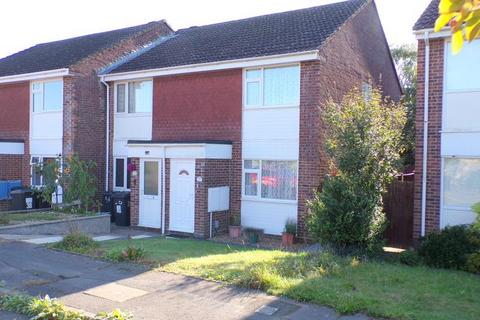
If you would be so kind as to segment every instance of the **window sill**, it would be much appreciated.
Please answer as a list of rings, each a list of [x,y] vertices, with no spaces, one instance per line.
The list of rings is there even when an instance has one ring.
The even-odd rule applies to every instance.
[[[115,116],[121,117],[122,118],[126,118],[143,117],[152,116],[152,112],[142,112],[130,113],[124,112],[126,113],[121,113],[115,112]]]
[[[246,110],[262,110],[281,109],[297,109],[301,106],[299,104],[297,105],[292,105],[274,106],[243,106],[243,109]]]
[[[288,204],[292,205],[294,204],[298,204],[298,201],[296,200],[291,200],[271,199],[267,199],[263,198],[253,197],[242,196],[241,201],[256,202],[270,203],[281,204]]]
[[[63,109],[59,109],[61,110],[57,110],[43,111],[32,111],[33,114],[49,114],[62,113],[63,111]]]

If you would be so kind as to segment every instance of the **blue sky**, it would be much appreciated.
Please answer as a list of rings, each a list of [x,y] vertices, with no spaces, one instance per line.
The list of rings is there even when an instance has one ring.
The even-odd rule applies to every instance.
[[[259,15],[320,5],[338,1],[326,0],[213,0],[177,0],[173,1],[147,0],[126,1],[122,0],[48,0],[44,1],[32,0],[18,0],[2,3],[0,14],[0,58],[39,43],[63,39],[76,36],[135,25],[157,20],[166,19],[174,29],[184,28],[194,25],[201,25]],[[376,0],[380,15],[388,40],[390,44],[399,44],[413,42],[412,27],[417,18],[431,0]]]

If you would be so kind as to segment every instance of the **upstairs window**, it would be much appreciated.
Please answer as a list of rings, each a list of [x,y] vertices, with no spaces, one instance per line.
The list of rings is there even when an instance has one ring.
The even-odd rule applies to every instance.
[[[300,102],[300,67],[297,65],[293,66],[288,66],[267,68],[247,69],[245,72],[245,81],[244,85],[245,91],[244,104],[248,107],[259,107],[298,106]]]
[[[64,81],[60,80],[53,81],[35,82],[32,85],[32,102],[33,112],[41,112],[58,111],[62,110],[63,106],[63,82]]]
[[[147,113],[152,112],[153,96],[153,85],[151,80],[146,81],[134,81],[116,84],[116,93],[115,97],[116,103],[116,113]]]

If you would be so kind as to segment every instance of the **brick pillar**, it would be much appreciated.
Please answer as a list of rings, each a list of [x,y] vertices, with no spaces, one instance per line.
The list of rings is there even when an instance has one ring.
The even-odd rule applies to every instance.
[[[130,197],[130,221],[132,226],[138,226],[139,222],[139,200],[140,166],[140,158],[131,158],[131,162],[136,168],[136,174],[130,172],[130,188],[131,192]]]

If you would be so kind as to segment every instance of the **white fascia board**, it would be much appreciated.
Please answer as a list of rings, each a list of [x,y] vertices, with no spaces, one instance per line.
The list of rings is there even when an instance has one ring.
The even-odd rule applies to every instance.
[[[129,80],[143,78],[150,78],[158,76],[176,75],[181,74],[200,72],[253,67],[261,66],[276,65],[307,61],[318,60],[319,50],[310,51],[262,57],[255,57],[243,59],[216,62],[200,64],[188,65],[164,68],[145,70],[133,71],[129,72],[100,75],[101,78],[105,81],[112,81]]]
[[[172,143],[164,144],[150,143],[144,144],[127,144],[128,152],[128,157],[149,158],[162,158],[164,157],[169,158],[190,159],[194,158],[197,159],[232,159],[232,145],[228,144],[195,143],[190,144]]]
[[[0,155],[23,155],[24,153],[24,142],[0,142]]]
[[[430,39],[434,39],[451,37],[452,34],[450,29],[449,28],[445,28],[438,32],[434,32],[434,28],[429,28],[427,29],[415,30],[414,35],[415,35],[417,40],[424,40],[425,38],[425,33],[428,33],[428,38]]]
[[[8,76],[0,77],[0,83],[9,83],[27,81],[37,80],[42,79],[55,78],[62,77],[70,75],[68,68],[61,68],[63,69],[58,69],[38,72],[21,74]]]

